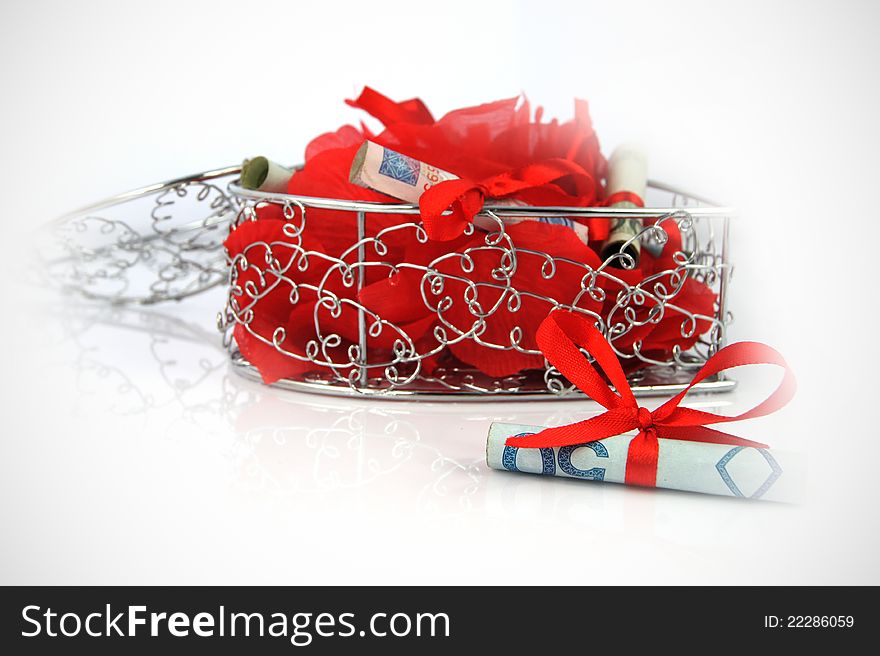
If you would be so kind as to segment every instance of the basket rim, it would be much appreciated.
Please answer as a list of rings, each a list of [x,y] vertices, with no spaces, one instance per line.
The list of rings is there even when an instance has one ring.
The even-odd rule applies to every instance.
[[[662,207],[628,208],[552,206],[530,206],[518,207],[487,204],[484,209],[500,216],[522,217],[531,216],[544,216],[549,213],[590,217],[653,217],[683,211],[695,216],[734,218],[737,214],[736,208],[722,205],[709,199],[657,180],[648,180],[649,188],[690,198],[704,205],[699,207]],[[358,201],[319,197],[255,191],[241,187],[236,176],[228,185],[229,192],[236,197],[255,201],[286,202],[322,209],[389,214],[419,214],[418,205],[398,203],[382,203],[371,201]],[[148,185],[110,196],[67,213],[49,222],[50,226],[76,217],[177,187],[183,184],[210,181],[237,175],[241,172],[241,165],[233,165],[200,172]],[[299,165],[291,168],[298,171],[303,166]]]
[[[556,393],[545,387],[534,385],[535,381],[516,389],[497,389],[489,391],[478,391],[464,387],[456,390],[427,386],[424,381],[397,388],[355,388],[339,381],[311,381],[302,379],[283,378],[268,384],[272,388],[332,397],[367,399],[371,401],[410,401],[447,403],[452,402],[502,402],[536,400],[547,402],[560,401],[594,401],[580,390],[574,388],[562,393]],[[632,382],[631,391],[637,398],[650,397],[670,397],[689,388],[692,382],[690,376],[685,376],[676,381],[646,383]],[[692,394],[712,394],[732,391],[739,385],[736,380],[718,373],[692,386]],[[233,349],[228,355],[232,370],[242,378],[257,383],[264,384],[257,368],[243,357],[238,349]]]
[[[654,189],[687,197],[706,205],[700,206],[628,208],[559,206],[515,206],[486,204],[482,209],[498,216],[521,217],[540,217],[549,214],[563,214],[567,216],[602,217],[640,217],[651,218],[683,211],[693,216],[708,217],[733,217],[737,213],[735,208],[723,206],[705,198],[655,180],[648,180],[648,187]],[[239,184],[240,180],[236,178],[228,186],[230,192],[237,197],[258,202],[290,203],[312,208],[378,214],[395,214],[416,215],[420,213],[419,206],[405,203],[387,203],[372,201],[362,201],[298,195],[276,192],[268,192],[246,189]]]
[[[119,204],[127,202],[159,192],[169,190],[183,184],[205,182],[238,174],[241,170],[240,164],[196,173],[140,187],[110,196],[103,199],[68,212],[52,221],[49,225],[55,224]]]

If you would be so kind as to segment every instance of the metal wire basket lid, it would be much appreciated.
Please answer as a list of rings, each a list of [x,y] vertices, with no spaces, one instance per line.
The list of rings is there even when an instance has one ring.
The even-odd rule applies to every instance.
[[[144,187],[120,194],[72,212],[50,223],[38,236],[37,247],[41,277],[62,291],[108,302],[149,304],[186,298],[226,282],[227,269],[223,246],[229,227],[239,212],[238,200],[228,192],[227,184],[238,176],[241,167],[235,166],[200,173]]]

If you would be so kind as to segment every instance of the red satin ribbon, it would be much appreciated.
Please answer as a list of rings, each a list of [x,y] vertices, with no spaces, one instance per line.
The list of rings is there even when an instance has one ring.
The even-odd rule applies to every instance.
[[[393,125],[397,123],[409,124],[432,125],[435,121],[429,110],[419,98],[415,98],[401,102],[396,102],[369,87],[364,87],[361,93],[357,99],[344,101],[350,106],[362,109],[381,122],[386,126]]]
[[[527,189],[538,187],[566,179],[573,184],[575,197],[589,197],[595,192],[595,182],[592,176],[576,163],[566,159],[550,159],[528,165],[519,169],[498,174],[480,182],[461,179],[443,181],[426,190],[419,199],[420,213],[428,237],[433,240],[446,241],[459,237],[477,213],[481,211],[486,198],[502,198]],[[443,216],[447,210],[451,210],[450,214]]]
[[[564,426],[545,429],[533,435],[507,439],[506,444],[517,447],[535,448],[574,445],[602,439],[637,429],[640,433],[630,442],[627,458],[625,483],[653,487],[656,483],[659,447],[658,438],[766,448],[768,446],[706,427],[710,424],[735,421],[767,415],[781,408],[792,398],[796,386],[793,374],[780,354],[769,346],[755,342],[739,342],[721,349],[710,358],[684,390],[652,412],[638,405],[615,353],[604,337],[586,316],[569,311],[557,310],[549,314],[537,330],[537,342],[549,362],[582,391],[606,408],[607,412],[587,420]],[[678,406],[692,386],[725,369],[752,364],[774,364],[784,369],[784,376],[776,390],[766,399],[750,410],[736,416],[725,416]],[[583,355],[578,347],[586,348],[610,380],[613,390]]]

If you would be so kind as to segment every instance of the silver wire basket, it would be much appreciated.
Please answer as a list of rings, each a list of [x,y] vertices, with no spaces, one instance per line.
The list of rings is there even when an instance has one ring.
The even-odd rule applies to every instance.
[[[412,243],[428,248],[428,239],[415,206],[308,197],[246,190],[232,179],[227,191],[237,210],[231,226],[234,230],[272,206],[284,216],[283,238],[252,243],[228,260],[228,297],[218,321],[235,369],[245,376],[260,381],[260,373],[243,355],[233,335],[237,329],[297,364],[297,374],[272,383],[287,389],[338,395],[455,400],[584,398],[547,362],[511,375],[491,376],[453,357],[451,352],[468,340],[486,349],[541,357],[538,349],[526,347],[528,329],[514,323],[501,339],[487,339],[487,326],[500,311],[513,318],[525,302],[587,313],[605,334],[626,369],[636,395],[670,395],[682,389],[706,359],[723,346],[731,317],[727,305],[730,272],[728,231],[733,211],[663,184],[650,182],[645,209],[486,206],[480,215],[493,226],[484,231],[469,225],[467,233],[477,238],[469,247],[425,262],[390,258],[389,241],[407,232]],[[662,249],[667,242],[665,227],[674,222],[681,233],[681,249],[673,254],[672,267],[629,285],[620,272],[633,267],[625,245],[597,267],[517,246],[506,228],[506,218],[594,218],[610,221],[624,217],[646,220],[638,239],[643,246]],[[404,270],[420,275],[419,294],[407,302],[421,304],[436,318],[428,342],[407,333],[407,329],[361,303],[358,295],[371,278],[393,276]],[[263,297],[285,289],[292,310],[307,297],[314,302],[313,333],[298,349],[289,348],[286,326],[256,327],[254,308]],[[310,219],[324,209],[339,212],[353,223],[355,235],[340,254],[310,250],[302,237]],[[686,349],[674,344],[662,354],[644,352],[641,341],[628,342],[626,335],[643,325],[675,321]],[[516,288],[523,275],[550,284],[561,269],[578,268],[580,284],[552,296]],[[713,291],[712,313],[696,314],[675,303],[688,278]],[[339,334],[325,318],[353,312],[357,319],[357,336]],[[695,386],[698,391],[726,391],[736,383],[719,375]],[[492,258],[491,278],[473,276],[476,258]],[[303,273],[320,264],[323,273],[317,282],[302,282]],[[467,325],[449,319],[452,307],[469,311]],[[589,299],[603,303],[602,312],[583,309]],[[389,215],[404,219],[388,227],[380,220]],[[385,348],[374,348],[371,344],[384,335]]]
[[[338,395],[465,400],[521,398],[550,399],[583,397],[528,345],[530,328],[513,323],[501,338],[489,339],[486,327],[499,312],[515,318],[525,302],[587,313],[606,335],[627,370],[636,395],[666,395],[680,391],[706,359],[724,345],[730,316],[727,306],[730,273],[728,232],[733,211],[660,183],[650,183],[645,209],[487,206],[482,212],[484,231],[469,225],[467,232],[475,239],[461,252],[446,252],[434,259],[414,261],[391,257],[390,241],[403,235],[413,244],[430,247],[416,207],[266,193],[243,189],[238,182],[239,167],[227,167],[134,190],[64,216],[47,227],[51,238],[39,238],[40,274],[59,289],[106,302],[147,304],[182,299],[226,283],[228,298],[217,319],[235,371],[259,381],[260,373],[243,355],[234,337],[236,328],[300,365],[297,374],[273,383],[282,388]],[[664,248],[667,226],[674,222],[681,234],[681,249],[672,254],[673,266],[629,285],[621,272],[632,266],[625,245],[597,267],[516,245],[504,220],[523,217],[550,218],[596,217],[607,222],[630,216],[647,221],[637,238],[644,247]],[[360,304],[358,294],[370,281],[406,270],[419,276],[419,294],[408,299],[436,317],[428,342],[414,340],[405,327]],[[298,351],[286,348],[284,324],[258,329],[254,323],[254,307],[271,289],[284,289],[292,310],[307,296],[314,302],[313,333]],[[466,342],[497,353],[513,352],[537,357],[538,364],[509,375],[491,376],[455,358],[451,352]],[[233,230],[271,206],[284,218],[283,239],[249,244],[245,252],[230,258],[223,242]],[[337,254],[308,249],[302,235],[316,211],[331,210],[348,220],[352,238]],[[662,354],[645,352],[640,341],[626,341],[631,330],[672,320],[687,348],[674,345]],[[713,292],[712,313],[696,314],[675,303],[687,280],[697,281]],[[516,288],[523,275],[549,287],[564,268],[578,270],[579,284],[551,294]],[[343,336],[321,318],[344,312],[356,314],[357,335]],[[733,389],[735,382],[719,376],[696,385],[701,392]],[[476,260],[492,260],[491,277],[478,278],[474,273]],[[324,269],[320,281],[304,284],[301,275],[319,264]],[[466,309],[466,325],[448,320],[453,308]],[[584,299],[604,300],[602,312],[584,309]],[[397,217],[393,226],[375,227],[387,216]],[[371,344],[384,334],[387,347],[375,349]]]

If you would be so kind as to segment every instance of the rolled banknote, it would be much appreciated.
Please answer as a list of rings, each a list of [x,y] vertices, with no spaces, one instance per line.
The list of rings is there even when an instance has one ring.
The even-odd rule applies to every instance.
[[[768,449],[694,442],[660,438],[659,443],[659,456],[656,487],[728,496],[791,502],[798,501],[802,496],[804,468],[800,454]],[[600,440],[572,446],[548,448],[519,448],[505,445],[509,437],[538,433],[543,427],[501,423],[492,423],[487,440],[486,457],[488,466],[494,469],[604,482],[624,483],[629,442],[637,435],[635,431]]]
[[[240,179],[243,188],[273,193],[286,193],[288,183],[293,174],[292,170],[282,166],[262,156],[243,161]]]
[[[644,200],[647,183],[647,166],[645,154],[640,148],[632,145],[622,145],[615,149],[609,160],[608,167],[607,192],[609,197],[618,192],[631,192]],[[612,220],[609,230],[609,235],[601,250],[602,259],[606,259],[621,251],[633,258],[635,264],[638,265],[640,254],[640,241],[634,238],[641,232],[643,225],[641,219],[633,218],[618,218]],[[627,208],[638,207],[635,203],[628,201],[612,203],[610,207]],[[623,264],[619,257],[611,263],[614,267],[623,268]]]
[[[446,180],[458,179],[458,176],[367,140],[360,148],[355,155],[350,172],[350,181],[355,184],[375,190],[411,204],[418,204],[420,195],[436,184]]]
[[[585,244],[589,244],[589,230],[587,226],[576,222],[567,217],[498,217],[506,225],[514,225],[523,221],[534,221],[551,225],[560,225],[568,228],[575,232],[580,241]],[[498,226],[497,222],[489,217],[477,214],[474,218],[474,225],[486,231],[497,230]],[[504,198],[502,199],[491,199],[490,204],[502,207],[528,207],[526,203],[514,199]]]
[[[402,154],[368,140],[360,148],[355,155],[350,172],[350,181],[355,184],[375,190],[411,204],[416,205],[424,192],[440,182],[448,180],[459,179],[456,175]],[[589,230],[586,226],[565,217],[500,217],[505,226],[525,221],[534,221],[554,225],[562,225],[571,229],[585,245],[589,240]],[[474,226],[489,231],[498,229],[498,223],[488,216],[477,215],[474,219]],[[504,206],[525,206],[525,204],[512,199],[489,200],[490,204]]]

